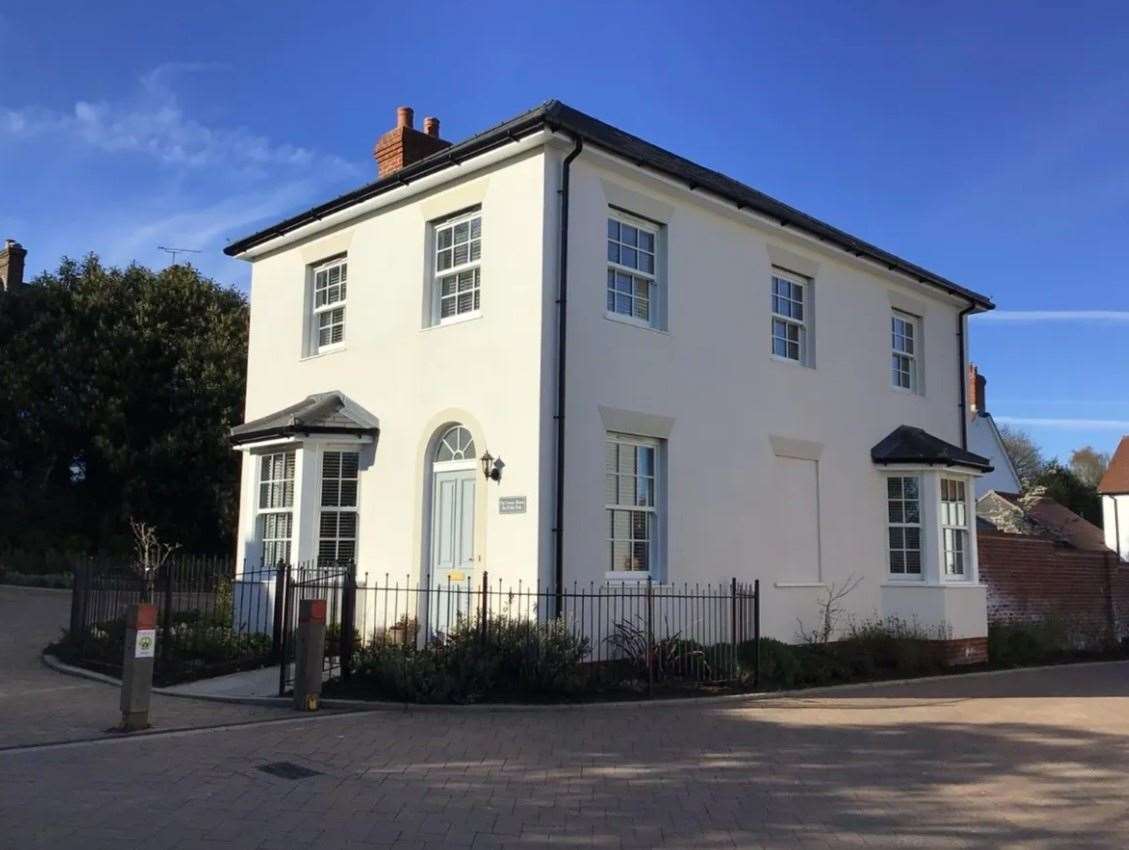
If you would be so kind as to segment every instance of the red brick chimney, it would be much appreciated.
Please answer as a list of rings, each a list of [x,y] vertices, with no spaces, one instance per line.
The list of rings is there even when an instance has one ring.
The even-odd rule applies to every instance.
[[[986,378],[979,374],[977,367],[973,364],[968,365],[968,385],[967,390],[970,413],[983,414],[987,412],[986,405]]]
[[[24,263],[27,251],[19,243],[12,239],[6,239],[0,253],[0,291],[12,291],[20,287],[23,283]]]
[[[425,131],[421,132],[413,128],[414,111],[411,107],[402,106],[397,108],[397,123],[395,127],[381,136],[376,143],[373,150],[373,156],[377,163],[379,178],[384,178],[400,169],[449,146],[452,144],[439,138],[439,119],[430,116],[425,119],[424,125]]]

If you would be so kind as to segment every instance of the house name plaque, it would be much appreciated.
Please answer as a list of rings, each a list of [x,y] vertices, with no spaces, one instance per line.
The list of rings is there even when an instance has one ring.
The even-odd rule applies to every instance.
[[[526,513],[527,507],[527,498],[524,496],[515,496],[511,497],[503,497],[499,498],[499,514],[522,514]]]

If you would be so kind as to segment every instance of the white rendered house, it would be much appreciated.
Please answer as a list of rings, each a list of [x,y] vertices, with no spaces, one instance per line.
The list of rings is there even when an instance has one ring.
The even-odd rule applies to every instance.
[[[1129,561],[1129,436],[1125,436],[1121,440],[1097,489],[1101,495],[1103,510],[1103,525],[1106,546],[1117,553],[1122,561]]]
[[[379,180],[228,246],[227,253],[253,263],[246,422],[232,437],[244,457],[239,556],[248,560],[356,558],[358,574],[471,579],[481,571],[512,584],[762,580],[764,632],[790,641],[800,621],[812,623],[824,588],[862,577],[846,604],[860,616],[895,614],[947,629],[951,638],[979,645],[986,634],[985,590],[977,578],[974,483],[991,465],[967,449],[964,382],[968,314],[993,308],[990,300],[722,176],[552,100],[456,145],[443,142],[433,118],[418,132],[407,108],[376,146]]]
[[[994,470],[977,478],[975,485],[976,494],[978,498],[992,491],[1014,494],[1022,492],[1023,488],[1016,470],[1008,454],[999,430],[986,404],[986,378],[979,373],[975,365],[970,364],[968,368],[968,448],[973,452],[987,458]]]

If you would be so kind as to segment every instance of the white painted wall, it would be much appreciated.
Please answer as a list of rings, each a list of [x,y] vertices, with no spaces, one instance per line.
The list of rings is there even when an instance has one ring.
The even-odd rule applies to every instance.
[[[676,582],[760,577],[766,595],[762,621],[767,633],[788,640],[796,634],[797,620],[813,624],[822,587],[863,577],[848,606],[858,617],[885,613],[881,588],[887,578],[885,481],[868,454],[872,446],[901,424],[917,425],[954,444],[960,441],[958,314],[965,304],[777,228],[755,227],[743,216],[587,149],[573,164],[570,264],[565,561],[571,578],[601,581],[608,559],[603,502],[605,421],[600,406],[672,419],[667,458],[666,580]],[[668,236],[666,279],[669,323],[665,332],[628,325],[605,317],[605,225],[609,203],[663,222]],[[779,361],[770,356],[770,280],[774,261],[814,277],[815,368]],[[811,548],[796,550],[787,542],[797,523],[793,496],[802,475],[785,473],[773,447],[772,435],[809,443],[818,450],[819,521],[809,512],[806,531],[820,542],[816,575],[811,576]],[[924,393],[914,395],[890,387],[890,313],[892,305],[923,317]],[[983,605],[983,595],[964,594],[972,606]]]
[[[1102,495],[1103,517],[1103,525],[1106,546],[1118,552],[1120,558],[1129,562],[1129,494]]]
[[[493,580],[526,581],[537,573],[543,535],[538,527],[541,503],[543,364],[542,316],[545,306],[544,160],[540,150],[369,215],[362,220],[259,257],[253,264],[246,419],[262,416],[318,392],[340,390],[379,418],[382,429],[374,459],[360,474],[358,572],[371,575],[418,576],[424,556],[426,475],[429,440],[444,423],[460,421],[472,430],[478,455],[487,449],[506,462],[502,482],[489,484],[479,475],[476,538],[478,556]],[[425,246],[428,222],[478,203],[483,211],[482,318],[445,326],[423,327],[423,299],[429,260]],[[348,252],[349,278],[344,349],[303,359],[306,267],[341,252]],[[245,459],[241,509],[241,552],[254,556],[254,462]],[[529,507],[527,514],[499,515],[498,497],[526,495]],[[315,531],[309,530],[296,557],[313,558]]]
[[[566,582],[603,582],[608,558],[604,506],[604,435],[610,427],[667,438],[666,581],[762,580],[764,633],[791,640],[800,621],[812,625],[823,589],[860,576],[848,607],[859,617],[904,612],[882,588],[887,583],[885,478],[869,459],[870,448],[900,424],[917,425],[954,444],[960,440],[957,316],[965,303],[777,227],[751,224],[749,217],[588,150],[573,165],[570,253],[565,555]],[[359,571],[418,576],[425,555],[428,440],[443,423],[459,421],[471,428],[478,447],[506,460],[501,485],[480,483],[476,543],[482,566],[507,584],[550,579],[552,567],[559,175],[565,146],[555,144],[371,213],[362,219],[258,255],[253,267],[247,418],[259,417],[318,391],[341,390],[378,417],[382,428],[374,459],[361,475]],[[605,318],[605,225],[609,202],[666,224],[667,329],[658,332]],[[426,222],[479,202],[483,210],[483,317],[452,326],[422,328]],[[346,347],[332,354],[302,359],[305,269],[344,250],[350,259]],[[770,357],[770,277],[774,261],[814,278],[814,369]],[[923,392],[914,395],[890,387],[890,308],[922,316]],[[951,613],[963,637],[982,620],[983,594],[953,594],[939,586],[921,611]],[[245,461],[241,530],[244,552],[253,552],[254,464]],[[498,496],[527,496],[527,514],[499,515]],[[298,557],[313,557],[313,548],[304,543]]]
[[[976,495],[981,496],[991,490],[1013,493],[1021,492],[1022,487],[1008,458],[997,428],[991,416],[987,414],[977,414],[970,417],[968,428],[968,449],[973,452],[989,459],[995,469],[976,480]]]

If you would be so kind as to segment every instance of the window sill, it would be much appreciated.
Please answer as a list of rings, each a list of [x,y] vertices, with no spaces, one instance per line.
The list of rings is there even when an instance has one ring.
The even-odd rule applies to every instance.
[[[316,351],[300,357],[299,362],[304,362],[339,353],[347,350],[346,343],[338,343],[340,344],[322,347]]]
[[[482,310],[471,313],[462,314],[456,317],[441,320],[430,325],[423,327],[421,331],[430,331],[481,319],[483,316]]]
[[[781,356],[770,352],[770,359],[777,362],[790,365],[794,367],[806,368],[814,370],[815,367],[802,360],[797,360]]]
[[[918,392],[917,389],[900,387],[895,385],[890,385],[890,390],[894,393],[898,395],[914,397],[922,397],[923,393]]]
[[[609,572],[605,573],[605,581],[611,583],[645,583],[648,579],[652,579],[652,584],[658,584],[650,572],[642,571],[623,571],[619,572]]]
[[[616,313],[605,311],[604,318],[610,321],[636,328],[641,330],[648,331],[664,335],[669,335],[669,331],[665,329]]]

